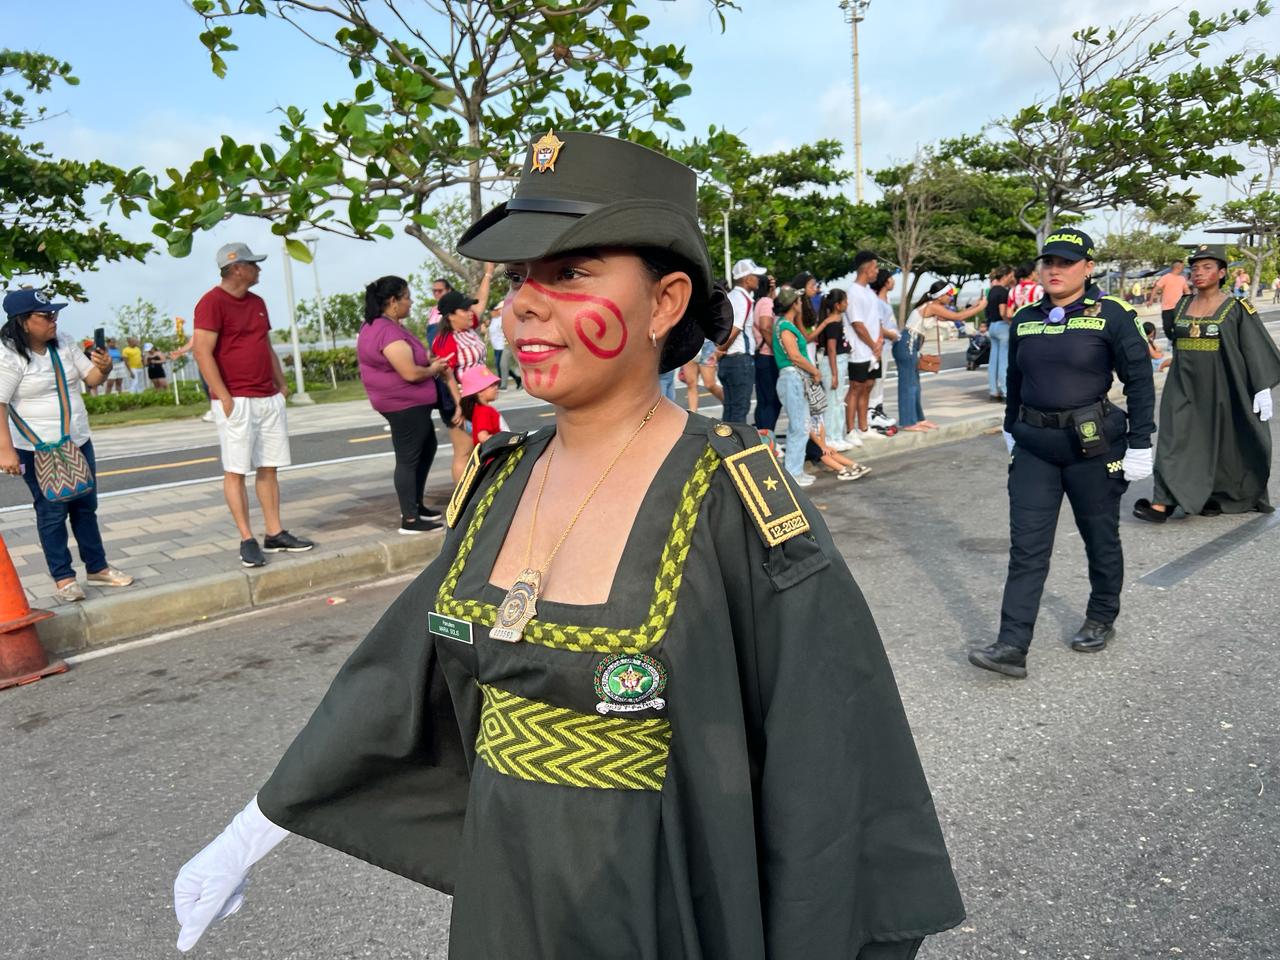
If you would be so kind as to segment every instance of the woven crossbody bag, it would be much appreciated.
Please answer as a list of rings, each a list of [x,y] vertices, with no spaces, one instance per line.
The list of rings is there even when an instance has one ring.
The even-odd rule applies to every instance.
[[[24,420],[9,405],[9,414],[17,430],[33,447],[37,485],[44,497],[51,502],[65,502],[84,496],[94,489],[95,477],[83,453],[70,437],[71,421],[69,389],[56,344],[49,344],[49,350],[55,375],[60,411],[61,438],[56,442],[47,443],[41,440]]]

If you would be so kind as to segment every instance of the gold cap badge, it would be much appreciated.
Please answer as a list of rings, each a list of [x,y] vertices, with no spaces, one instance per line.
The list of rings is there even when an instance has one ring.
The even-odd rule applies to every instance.
[[[557,138],[554,133],[550,131],[533,144],[533,159],[531,171],[541,173],[554,170],[554,166],[564,142]]]

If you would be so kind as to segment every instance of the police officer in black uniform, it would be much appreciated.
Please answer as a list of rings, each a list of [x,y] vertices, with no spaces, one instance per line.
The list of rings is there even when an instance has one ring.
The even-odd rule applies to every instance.
[[[1009,480],[1011,550],[998,638],[992,645],[968,653],[973,665],[1014,677],[1026,677],[1026,659],[1049,566],[1062,498],[1065,492],[1086,549],[1091,591],[1085,622],[1070,643],[1074,651],[1099,652],[1113,636],[1123,578],[1123,561],[1119,531],[1119,501],[1129,482],[1149,477],[1153,466],[1154,384],[1146,343],[1133,310],[1116,297],[1102,296],[1091,280],[1094,251],[1092,239],[1075,228],[1050,235],[1039,256],[1043,298],[1016,313],[1011,328],[1004,434],[1011,456]],[[1114,372],[1123,383],[1129,413],[1107,400]]]

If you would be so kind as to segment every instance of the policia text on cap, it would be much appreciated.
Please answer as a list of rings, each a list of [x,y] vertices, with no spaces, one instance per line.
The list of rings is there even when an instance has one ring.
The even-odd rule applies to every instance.
[[[1010,504],[1010,557],[997,642],[968,654],[973,665],[1015,677],[1026,677],[1025,661],[1047,575],[1063,493],[1068,498],[1087,553],[1091,592],[1084,623],[1071,642],[1073,650],[1099,652],[1113,636],[1123,578],[1123,562],[1119,530],[1119,501],[1129,482],[1149,477],[1152,471],[1151,437],[1155,430],[1153,377],[1147,346],[1132,309],[1118,299],[1105,296],[1092,284],[1093,241],[1083,232],[1068,230],[1050,235],[1040,254],[1040,278],[1046,292],[1039,302],[1027,305],[1014,316],[1011,326],[1004,434],[1011,456],[1008,485]],[[1129,412],[1111,404],[1107,398],[1114,371],[1123,383]]]

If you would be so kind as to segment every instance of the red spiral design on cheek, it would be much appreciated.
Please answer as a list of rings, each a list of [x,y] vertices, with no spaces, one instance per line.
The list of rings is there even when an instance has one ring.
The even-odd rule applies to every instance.
[[[596,356],[603,359],[611,359],[619,355],[625,347],[628,335],[626,326],[617,312],[619,337],[616,346],[610,347],[603,345],[609,333],[609,325],[600,312],[592,308],[586,308],[574,316],[574,328],[580,340],[587,349]],[[594,325],[593,332],[583,328],[586,321]]]
[[[580,341],[594,355],[602,359],[616,358],[625,348],[628,338],[628,330],[619,307],[611,299],[584,294],[573,294],[551,290],[527,278],[524,283],[551,299],[564,302],[585,303],[594,305],[582,309],[574,316],[574,329]],[[597,307],[603,307],[617,322],[616,345],[610,330],[611,325],[607,317]]]

